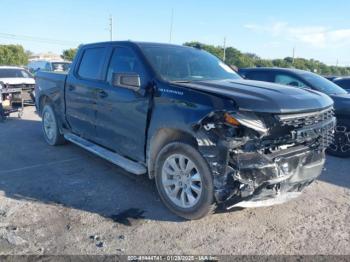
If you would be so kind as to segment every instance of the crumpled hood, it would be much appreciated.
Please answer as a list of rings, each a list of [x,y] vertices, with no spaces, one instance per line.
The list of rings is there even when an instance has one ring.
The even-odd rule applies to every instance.
[[[0,82],[4,82],[2,83],[10,85],[25,84],[35,84],[35,80],[32,78],[0,78]]]
[[[257,112],[276,113],[288,113],[314,111],[331,106],[333,103],[332,99],[326,95],[313,90],[300,89],[295,87],[291,87],[265,82],[246,80],[240,79],[238,80],[221,80],[199,81],[179,84],[179,85],[227,97],[235,101],[240,110],[245,110]]]

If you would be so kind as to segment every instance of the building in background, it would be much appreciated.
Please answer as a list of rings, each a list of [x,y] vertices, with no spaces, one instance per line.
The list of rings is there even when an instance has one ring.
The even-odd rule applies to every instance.
[[[49,52],[47,53],[42,53],[34,54],[29,57],[29,61],[45,60],[49,60],[49,61],[53,60],[58,61],[63,61],[63,60],[60,55]]]

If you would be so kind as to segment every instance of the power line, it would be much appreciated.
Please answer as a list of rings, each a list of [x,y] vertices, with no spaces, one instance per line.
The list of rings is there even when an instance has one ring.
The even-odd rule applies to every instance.
[[[0,33],[0,38],[6,39],[21,40],[26,41],[30,41],[44,43],[59,45],[66,46],[76,45],[80,44],[79,42],[75,41],[71,41],[54,39],[38,37],[34,36],[22,35],[13,34],[5,33]]]

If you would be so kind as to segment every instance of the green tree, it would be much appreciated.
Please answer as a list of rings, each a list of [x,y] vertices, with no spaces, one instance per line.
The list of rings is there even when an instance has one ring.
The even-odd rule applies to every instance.
[[[271,60],[263,59],[257,59],[255,62],[255,66],[258,67],[273,67],[273,64]]]
[[[19,45],[0,45],[0,65],[15,65],[22,66],[27,64],[28,62],[28,55],[24,49],[23,46]]]
[[[273,59],[272,62],[273,66],[276,67],[288,68],[291,67],[291,64],[290,64],[286,61],[283,59]]]
[[[259,56],[254,53],[245,53],[243,54],[255,60],[257,60],[261,59]]]
[[[220,59],[223,59],[224,52],[222,47],[217,47],[212,45],[208,45],[195,41],[191,42],[187,42],[183,44],[183,45],[187,46],[200,48],[214,55]]]
[[[77,52],[78,48],[71,48],[69,49],[63,50],[61,57],[65,60],[70,61],[72,61],[74,58]]]

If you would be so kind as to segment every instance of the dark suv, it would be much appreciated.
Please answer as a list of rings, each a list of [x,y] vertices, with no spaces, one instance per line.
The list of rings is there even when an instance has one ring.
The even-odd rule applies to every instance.
[[[327,150],[330,154],[341,157],[350,157],[350,95],[345,90],[323,77],[307,71],[294,69],[278,68],[247,68],[245,69],[240,69],[239,74],[246,79],[269,82],[292,86],[304,89],[311,89],[319,91],[328,95],[334,100],[335,113],[337,118],[337,125],[335,133],[335,138],[334,142]]]
[[[331,80],[331,81],[335,83],[336,84],[341,87],[348,92],[350,91],[350,77],[336,77]]]

